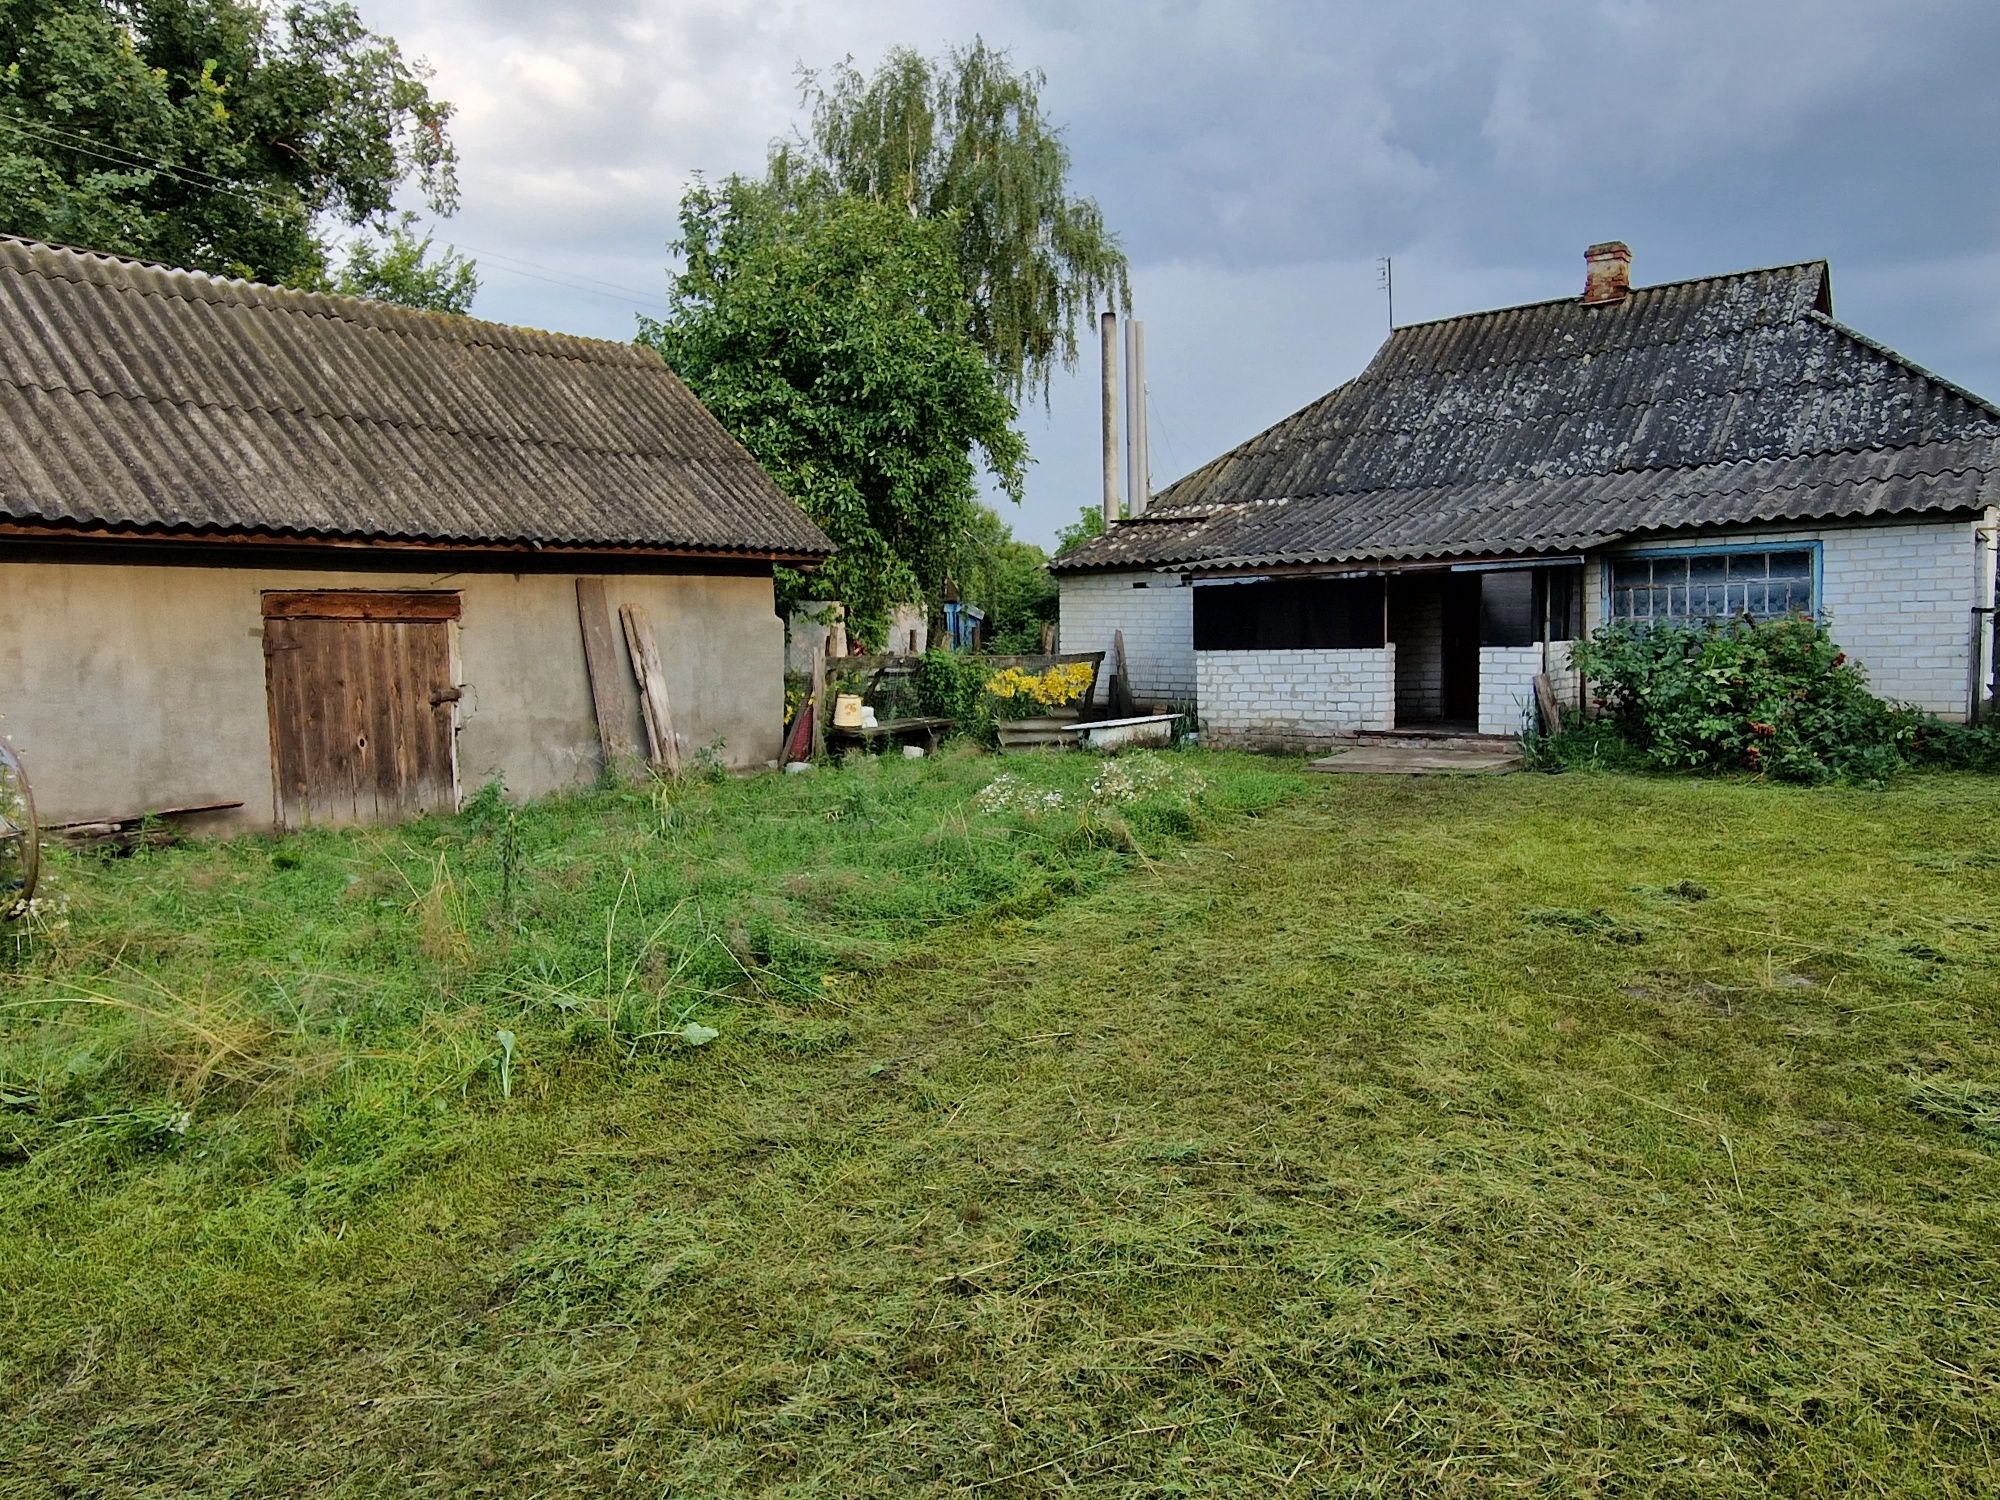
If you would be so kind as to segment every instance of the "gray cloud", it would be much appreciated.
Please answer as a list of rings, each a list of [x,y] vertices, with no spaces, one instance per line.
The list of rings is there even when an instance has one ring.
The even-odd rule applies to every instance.
[[[1989,158],[2000,106],[1984,75],[2000,49],[2000,10],[1980,0],[1913,0],[1892,8],[1860,0],[1519,0],[1418,0],[1393,6],[1302,0],[1137,0],[1084,7],[1055,1],[595,0],[550,6],[521,0],[362,0],[365,13],[436,64],[440,90],[459,101],[465,206],[446,236],[488,253],[482,315],[625,338],[642,299],[536,281],[519,261],[660,297],[678,197],[693,173],[756,169],[768,141],[797,123],[796,64],[867,63],[899,41],[931,52],[979,33],[1048,73],[1047,106],[1067,126],[1079,187],[1100,199],[1131,254],[1152,351],[1158,478],[1172,478],[1356,372],[1384,331],[1373,257],[1394,253],[1403,321],[1573,291],[1585,243],[1613,235],[1632,241],[1642,282],[1824,255],[1833,260],[1838,314],[1972,387],[2000,396],[2000,209]],[[1023,421],[1038,458],[1019,529],[1044,540],[1096,492],[1093,374],[1086,369]]]

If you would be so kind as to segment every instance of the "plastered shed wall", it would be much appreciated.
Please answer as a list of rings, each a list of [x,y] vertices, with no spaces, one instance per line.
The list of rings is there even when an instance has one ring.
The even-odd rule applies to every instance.
[[[576,574],[308,570],[290,567],[171,565],[30,558],[0,553],[0,725],[29,765],[41,811],[50,822],[130,813],[147,808],[242,800],[238,826],[269,827],[275,814],[260,597],[266,589],[455,589],[463,602],[455,634],[458,683],[457,739],[460,788],[467,792],[498,776],[517,796],[534,796],[592,779],[598,767],[597,735],[577,613]],[[643,746],[638,700],[614,611],[624,602],[646,606],[655,627],[677,736],[688,754],[719,744],[725,764],[759,765],[778,756],[782,719],[783,632],[768,575],[605,574],[628,737]]]

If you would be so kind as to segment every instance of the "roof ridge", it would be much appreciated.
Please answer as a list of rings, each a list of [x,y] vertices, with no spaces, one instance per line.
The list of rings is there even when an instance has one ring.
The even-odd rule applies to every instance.
[[[1854,342],[1887,359],[1919,377],[1966,401],[1999,420],[2000,406],[1942,375],[1881,341],[1875,339],[1845,324],[1830,314],[1810,309],[1807,317],[1823,323]]]
[[[134,279],[121,280],[88,274],[64,275],[31,262],[16,267],[0,259],[0,271],[105,288],[158,299],[269,310],[462,347],[486,347],[535,356],[593,362],[586,353],[561,346],[578,344],[590,351],[619,351],[628,363],[666,362],[644,345],[513,324],[461,314],[405,306],[380,299],[328,291],[323,292],[234,277],[16,235],[0,234],[0,245],[18,245],[30,251],[49,251],[87,267],[116,268],[157,273],[171,279],[184,278],[231,294],[220,298],[205,298],[153,287]],[[490,329],[518,340],[455,336]],[[355,316],[342,313],[341,308],[380,310],[376,316]]]
[[[1826,274],[1830,274],[1830,262],[1822,256],[1794,262],[1749,268],[1737,271],[1679,278],[1668,281],[1632,287],[1626,298],[1611,306],[1621,305],[1635,296],[1708,282],[1730,281],[1787,271],[1796,271],[1817,266]],[[1382,347],[1386,348],[1397,334],[1447,323],[1490,317],[1553,306],[1582,305],[1577,296],[1563,296],[1453,314],[1396,325]]]

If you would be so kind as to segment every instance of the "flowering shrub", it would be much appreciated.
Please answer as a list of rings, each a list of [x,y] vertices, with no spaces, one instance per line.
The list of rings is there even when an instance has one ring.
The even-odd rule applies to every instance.
[[[1763,622],[1737,621],[1637,629],[1609,624],[1575,647],[1574,659],[1624,745],[1649,767],[1749,772],[1789,781],[1818,782],[1837,778],[1878,779],[1914,759],[1927,719],[1915,710],[1881,701],[1868,691],[1865,675],[1832,640],[1825,625],[1804,616]]]
[[[1002,712],[1011,717],[1030,716],[1072,703],[1081,697],[1091,685],[1095,669],[1087,662],[1057,664],[1040,673],[1030,673],[1018,667],[1007,667],[993,674],[985,684],[985,692],[1004,706]]]

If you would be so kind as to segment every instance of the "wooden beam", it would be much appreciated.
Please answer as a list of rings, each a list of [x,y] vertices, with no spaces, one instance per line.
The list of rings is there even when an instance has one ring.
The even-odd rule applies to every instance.
[[[812,731],[810,750],[812,760],[817,761],[824,759],[826,743],[827,651],[823,641],[813,648],[811,683]]]
[[[576,581],[579,622],[604,771],[613,777],[622,774],[636,757],[636,750],[626,731],[625,702],[619,690],[615,647],[603,578],[588,577]]]
[[[620,611],[635,677],[639,686],[642,710],[653,765],[677,776],[681,768],[677,741],[673,730],[665,681],[649,614],[643,606],[627,604]]]
[[[460,619],[461,596],[455,591],[396,590],[392,591],[324,590],[320,591],[266,591],[262,596],[262,615],[268,619],[360,620],[393,623],[404,623]]]

